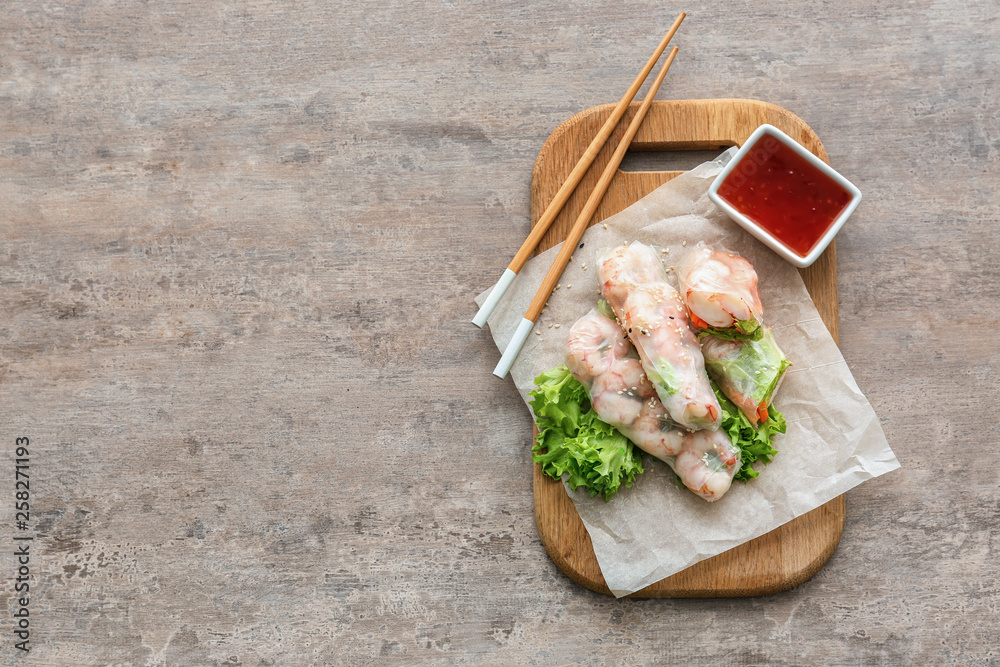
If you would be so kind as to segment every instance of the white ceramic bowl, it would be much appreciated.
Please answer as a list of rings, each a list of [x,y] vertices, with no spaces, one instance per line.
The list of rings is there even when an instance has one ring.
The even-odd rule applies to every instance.
[[[843,225],[860,203],[862,195],[857,187],[807,149],[777,128],[767,123],[757,128],[714,181],[709,190],[709,198],[721,208],[736,222],[782,257],[799,268],[804,268],[814,263],[830,243]],[[755,144],[766,135],[770,135],[789,147],[847,191],[851,198],[848,203],[824,234],[806,256],[800,255],[779,239],[735,208],[719,196],[718,191],[721,184],[740,164]]]

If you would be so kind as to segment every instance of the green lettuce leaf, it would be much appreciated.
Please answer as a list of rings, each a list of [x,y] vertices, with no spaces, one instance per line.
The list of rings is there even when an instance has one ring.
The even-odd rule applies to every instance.
[[[757,341],[762,338],[764,331],[757,320],[737,320],[732,327],[725,328],[709,327],[697,330],[699,339],[705,336],[710,335],[719,338],[732,341],[749,340]]]
[[[554,479],[562,479],[566,474],[566,480],[574,490],[582,486],[593,496],[601,495],[606,501],[623,486],[631,487],[636,475],[643,472],[641,451],[613,427],[601,420],[591,406],[587,389],[574,377],[564,365],[540,375],[535,379],[536,389],[529,393],[539,432],[532,450],[532,459],[541,465],[543,472]]]
[[[604,298],[600,298],[595,308],[600,314],[609,319],[611,319],[617,322],[617,317],[610,305]]]
[[[672,396],[680,390],[680,376],[676,369],[665,359],[658,359],[655,364],[655,371],[647,373],[647,377],[653,384],[664,388],[667,393]]]
[[[601,496],[607,501],[624,486],[631,487],[637,475],[645,472],[642,463],[643,452],[613,427],[600,419],[590,405],[588,390],[562,365],[535,378],[536,389],[529,393],[539,432],[532,450],[532,459],[540,465],[544,473],[554,479],[565,479],[574,490],[582,486],[593,496]],[[722,410],[721,427],[741,453],[742,466],[734,479],[746,481],[756,478],[760,473],[751,466],[757,462],[768,464],[779,451],[773,447],[773,435],[786,432],[786,419],[772,404],[768,409],[769,417],[755,428],[713,381],[712,386]]]
[[[783,355],[777,365],[773,378],[764,391],[764,400],[770,401],[778,387],[778,384],[782,378],[785,371],[792,365]]]
[[[742,463],[740,470],[733,479],[747,481],[758,476],[759,472],[752,467],[753,463],[760,461],[765,464],[769,463],[778,452],[772,445],[772,439],[775,433],[785,433],[787,427],[784,415],[771,404],[768,408],[768,419],[762,422],[755,428],[737,407],[721,391],[713,380],[711,384],[722,409],[721,428],[728,434],[733,444],[740,450]]]
[[[733,341],[723,344],[713,341],[703,344],[706,369],[711,377],[720,381],[726,392],[739,401],[753,404],[755,408],[762,403],[769,403],[786,369],[791,365],[777,344],[769,327],[758,329],[762,334],[760,341]]]

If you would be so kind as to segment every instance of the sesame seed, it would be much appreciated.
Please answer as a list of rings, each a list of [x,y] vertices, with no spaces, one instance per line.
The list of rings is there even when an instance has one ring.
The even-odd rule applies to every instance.
[[[561,284],[556,284],[558,285],[554,288],[557,290],[561,288]]]
[[[540,331],[536,331],[535,334],[539,336],[541,335],[541,332]]]
[[[682,244],[682,246],[686,246],[686,241],[683,241]]]
[[[560,324],[555,324],[554,327],[556,328],[560,328]]]
[[[604,223],[603,226],[604,229],[608,229],[608,227],[606,223]]]
[[[568,284],[567,286],[567,290],[568,289],[572,287],[572,284]]]
[[[554,324],[550,323],[548,324],[548,328],[552,328]]]
[[[667,254],[668,252],[668,250],[666,249],[661,250],[662,254]]]

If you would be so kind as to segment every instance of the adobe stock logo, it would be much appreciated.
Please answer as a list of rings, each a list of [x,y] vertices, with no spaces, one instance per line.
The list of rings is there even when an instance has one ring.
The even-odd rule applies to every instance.
[[[775,136],[765,133],[750,149],[743,157],[726,179],[725,183],[726,187],[739,188],[746,183],[748,179],[756,175],[760,169],[781,147],[782,143]]]

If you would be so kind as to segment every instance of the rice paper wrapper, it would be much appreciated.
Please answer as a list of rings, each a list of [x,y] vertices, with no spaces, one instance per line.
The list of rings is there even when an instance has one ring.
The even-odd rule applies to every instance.
[[[729,219],[707,196],[708,188],[736,149],[731,149],[717,159],[676,177],[622,212],[588,229],[535,328],[510,372],[526,405],[536,376],[563,363],[570,326],[593,307],[599,297],[596,259],[610,247],[637,240],[660,249],[665,268],[678,265],[686,250],[700,241],[740,253],[756,267],[765,321],[791,364],[773,403],[787,417],[788,433],[774,437],[779,453],[770,465],[756,465],[761,475],[750,483],[736,482],[723,498],[710,504],[676,483],[668,467],[647,455],[644,472],[631,488],[624,488],[608,502],[565,487],[588,531],[605,581],[616,597],[624,596],[775,529],[785,523],[828,502],[861,483],[900,467],[871,406],[863,395],[813,303],[796,268],[787,263]],[[560,248],[556,246],[527,262],[487,322],[499,350],[504,350]],[[668,271],[668,279],[677,287],[676,271]],[[480,305],[489,291],[476,298]]]

